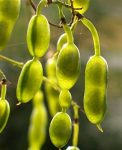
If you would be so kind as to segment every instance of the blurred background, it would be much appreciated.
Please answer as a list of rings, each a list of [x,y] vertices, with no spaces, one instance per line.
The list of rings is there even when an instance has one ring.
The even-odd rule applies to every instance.
[[[107,102],[107,110],[104,121],[103,120],[102,125],[104,132],[100,133],[96,127],[90,123],[82,112],[80,112],[80,124],[79,141],[78,145],[81,150],[122,150],[122,6],[122,0],[91,0],[89,9],[85,15],[87,17],[93,22],[97,29],[99,33],[101,45],[102,56],[104,56],[108,63],[109,68],[108,77]],[[11,111],[9,119],[6,127],[0,135],[0,150],[27,150],[28,146],[28,139],[27,135],[30,118],[30,115],[32,110],[32,106],[31,102],[17,106],[16,91],[16,86],[18,78],[20,73],[20,69],[0,59],[0,67],[5,74],[9,82],[6,99],[9,101],[11,107]],[[27,49],[26,40],[26,33],[29,20],[32,15],[33,11],[30,6],[27,0],[23,0],[22,3],[20,15],[12,34],[9,42],[5,50],[1,52],[1,54],[9,57],[16,60],[24,62],[31,58]],[[71,91],[74,98],[81,107],[83,107],[84,79],[84,75],[85,65],[88,60],[90,56],[94,54],[93,49],[93,44],[91,36],[88,30],[80,23],[79,23],[75,32],[75,42],[79,49],[81,54],[81,73],[78,81]],[[43,14],[47,17],[50,22],[59,23],[57,7],[53,5],[43,10]],[[64,31],[55,27],[51,26],[51,43],[48,51],[56,50],[56,44],[59,37]],[[47,138],[42,150],[56,150],[56,148],[51,144],[48,133],[48,127],[47,130]],[[67,18],[67,20],[70,19],[70,12],[65,10],[65,14]],[[41,60],[44,66],[47,57],[43,57]],[[71,139],[65,148],[69,145],[71,145]],[[32,0],[37,4],[39,0]],[[51,118],[48,113],[49,122]],[[72,117],[72,110],[70,110],[71,115]],[[47,107],[47,104],[45,99],[45,103]]]

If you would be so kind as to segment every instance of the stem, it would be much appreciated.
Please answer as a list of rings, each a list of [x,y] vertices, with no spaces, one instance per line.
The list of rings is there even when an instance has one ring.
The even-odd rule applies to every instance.
[[[98,33],[95,27],[91,21],[84,17],[82,17],[81,20],[84,25],[89,29],[92,35],[94,46],[95,54],[96,56],[100,56],[100,43]]]
[[[75,17],[72,24],[71,23],[71,28],[70,28],[72,32],[73,33],[74,33],[74,29],[75,30],[78,23],[78,19],[79,18]]]
[[[47,1],[45,0],[41,0],[38,5],[37,7],[37,11],[36,14],[39,15],[41,13],[42,9],[47,3]]]
[[[30,3],[35,12],[36,12],[36,7],[32,0],[29,0]]]
[[[48,83],[56,90],[60,92],[60,89],[58,85],[48,79],[47,77],[43,76],[43,81],[44,81]]]
[[[67,36],[67,40],[68,44],[70,44],[74,43],[74,40],[72,32],[70,28],[66,23],[65,21],[65,17],[62,10],[62,5],[58,5],[59,11],[59,15],[61,19],[63,26],[63,28]]]
[[[6,79],[6,77],[2,70],[0,68],[0,73],[2,77],[2,78]]]
[[[2,82],[1,95],[1,100],[5,100],[7,87],[6,84],[6,79],[3,79]]]
[[[3,60],[7,61],[13,65],[18,66],[16,67],[22,68],[24,64],[24,63],[16,61],[5,56],[1,55],[0,54],[0,59]]]
[[[74,125],[73,138],[73,142],[72,140],[73,146],[77,146],[78,145],[78,141],[79,129],[79,123],[78,119],[79,117],[78,113],[79,107],[78,105],[74,105],[73,107],[74,113]]]

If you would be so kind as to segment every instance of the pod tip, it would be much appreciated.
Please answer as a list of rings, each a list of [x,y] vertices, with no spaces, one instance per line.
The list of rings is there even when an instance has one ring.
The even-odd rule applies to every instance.
[[[98,124],[96,125],[99,131],[103,133],[103,130],[100,124]]]

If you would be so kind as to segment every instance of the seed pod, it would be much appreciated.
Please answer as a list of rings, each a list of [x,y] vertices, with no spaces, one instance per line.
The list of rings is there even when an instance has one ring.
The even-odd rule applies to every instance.
[[[20,101],[18,102],[25,103],[32,99],[36,93],[39,89],[41,85],[43,77],[43,71],[42,66],[39,60],[35,58],[34,59],[27,61],[22,70],[18,80],[17,88],[17,92],[16,92],[18,100]]]
[[[53,117],[60,109],[59,103],[58,99],[59,101],[59,91],[58,91],[48,83],[45,83],[45,88],[46,96],[48,104],[49,111],[51,116]],[[57,84],[56,73],[56,60],[55,58],[52,58],[48,59],[48,60],[46,64],[46,73],[48,78],[55,84]]]
[[[64,109],[64,111],[67,110],[71,105],[72,97],[70,92],[67,90],[63,90],[60,92],[59,99],[59,103],[63,111]]]
[[[107,78],[107,71],[108,69],[107,64],[104,58],[100,56],[91,56],[86,66],[85,75],[85,86],[84,103],[84,108],[86,115],[90,122],[99,126],[104,117],[106,109],[106,96]]]
[[[11,33],[18,17],[20,9],[20,2],[22,1],[18,0],[14,0],[14,3],[13,0],[0,0],[0,50],[4,49],[11,35]]]
[[[65,150],[80,150],[78,147],[74,146],[67,146],[69,147]]]
[[[52,142],[57,148],[61,148],[66,145],[69,140],[70,136],[71,136],[72,128],[71,120],[68,114],[66,113],[60,112],[56,114],[53,118],[50,124],[49,131],[50,138]]]
[[[34,15],[31,19],[28,26],[27,35],[27,43],[29,51],[32,56],[41,57],[45,54],[49,46],[50,38],[50,29],[49,24],[45,16],[44,16],[40,14],[41,15]]]
[[[2,132],[5,127],[7,123],[10,112],[10,107],[8,102],[7,101],[0,98],[0,134]]]
[[[71,44],[68,43],[64,45],[60,52],[58,56],[56,70],[56,75],[58,80],[59,86],[63,89],[68,89],[72,88],[72,87],[76,82],[78,78],[80,71],[80,56],[78,48],[74,45],[76,44],[71,43]]]
[[[47,113],[46,108],[43,101],[43,93],[40,91],[38,91],[34,97],[33,100],[33,109],[31,114],[30,125],[28,134],[29,142],[29,150],[37,150],[41,149],[41,148],[43,145],[45,141],[46,135],[47,119]]]

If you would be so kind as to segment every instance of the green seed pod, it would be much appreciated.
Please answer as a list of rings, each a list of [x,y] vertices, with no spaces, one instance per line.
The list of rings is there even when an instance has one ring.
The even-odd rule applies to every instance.
[[[49,79],[50,78],[56,78],[56,58],[53,57],[53,58],[48,59],[47,63],[46,64],[46,73]]]
[[[45,83],[45,88],[46,96],[48,104],[49,111],[51,116],[53,117],[60,109],[59,103],[58,99],[59,101],[59,91],[58,91],[52,87],[53,86],[48,83]],[[46,73],[48,78],[55,84],[57,84],[56,73],[56,60],[54,57],[49,59],[48,60],[46,64]]]
[[[22,70],[18,80],[17,89],[17,93],[16,91],[17,97],[20,103],[25,103],[32,99],[40,87],[43,79],[43,71],[42,66],[39,60],[35,58],[34,59],[27,61]]]
[[[56,114],[53,118],[50,124],[49,131],[50,138],[52,142],[57,148],[61,148],[66,145],[69,140],[69,139],[71,135],[72,129],[72,125],[71,120],[68,114],[63,112],[60,112]]]
[[[86,115],[90,122],[97,125],[99,129],[99,126],[104,117],[106,109],[106,96],[107,78],[107,71],[108,69],[107,64],[104,58],[100,56],[91,56],[86,66],[85,75],[85,85],[84,102],[84,108]]]
[[[80,150],[78,147],[74,146],[67,146],[69,147],[65,150]]]
[[[5,127],[7,123],[10,112],[10,107],[8,102],[7,101],[0,98],[0,134],[2,132]]]
[[[41,57],[45,54],[49,46],[50,38],[50,29],[49,24],[45,16],[44,16],[40,14],[41,15],[34,15],[31,19],[28,26],[27,35],[27,43],[29,51],[32,56]]]
[[[53,88],[50,84],[46,83],[45,84],[45,89],[47,101],[48,106],[50,114],[52,117],[60,110],[59,101],[58,102],[59,98],[59,92]],[[54,79],[53,81],[55,82]]]
[[[65,33],[61,35],[58,40],[57,45],[57,51],[60,51],[62,49],[63,45],[67,43],[67,37],[66,33]]]
[[[71,43],[71,44],[68,43],[64,45],[60,52],[58,56],[56,70],[56,74],[59,85],[62,89],[68,89],[72,88],[72,87],[76,82],[78,78],[80,71],[80,56],[78,48],[74,45],[76,44]]]
[[[46,108],[43,101],[43,93],[40,91],[38,91],[34,97],[33,100],[33,108],[30,121],[30,125],[28,134],[29,144],[29,150],[37,150],[41,149],[41,148],[43,145],[45,141],[46,135],[47,119],[47,113]]]
[[[18,17],[19,16],[20,6],[20,2],[22,1],[18,0],[14,0],[14,3],[13,0],[0,0],[0,50],[4,49],[11,35],[11,33]]]
[[[71,105],[72,98],[71,93],[67,90],[63,90],[60,92],[59,99],[59,103],[62,108],[63,111],[64,109],[64,111],[68,109]]]

